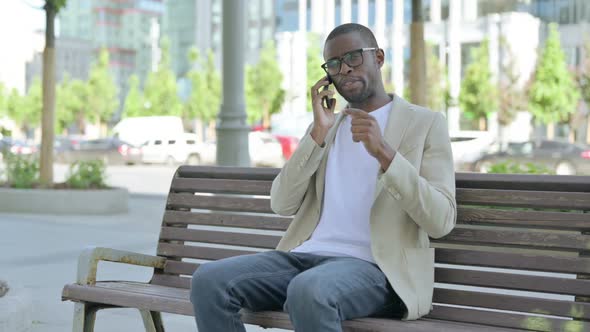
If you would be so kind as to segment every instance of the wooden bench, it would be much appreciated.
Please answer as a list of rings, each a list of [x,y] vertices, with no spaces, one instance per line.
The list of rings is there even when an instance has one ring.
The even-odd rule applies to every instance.
[[[590,219],[590,177],[571,176],[499,175],[459,173],[457,179],[458,222],[455,230],[444,238],[431,241],[436,249],[436,286],[434,294],[434,310],[426,317],[417,321],[405,322],[391,319],[367,318],[342,322],[345,331],[567,331],[575,332],[590,331]],[[103,248],[88,249],[80,256],[77,283],[68,285],[63,290],[63,300],[76,301],[74,331],[91,331],[96,310],[123,307],[140,309],[147,331],[164,331],[159,312],[193,316],[189,295],[190,276],[201,262],[273,249],[292,218],[276,216],[270,209],[269,193],[272,181],[279,169],[180,166],[172,182],[155,257]],[[119,281],[100,282],[96,280],[97,261],[109,261],[153,267],[153,277],[146,283]],[[264,327],[292,328],[287,314],[283,312],[243,312],[243,322]]]

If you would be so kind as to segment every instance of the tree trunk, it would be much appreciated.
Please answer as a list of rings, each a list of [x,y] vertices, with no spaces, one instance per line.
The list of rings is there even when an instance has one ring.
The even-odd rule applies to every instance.
[[[487,126],[486,119],[485,117],[480,117],[479,120],[479,129],[480,131],[484,131],[487,130]]]
[[[424,30],[424,22],[422,8],[422,0],[412,0],[412,11],[411,36],[410,77],[410,93],[412,103],[419,105],[426,106],[426,64],[425,53]]]
[[[51,186],[53,182],[53,155],[55,116],[55,41],[54,28],[55,18],[57,10],[50,2],[46,2],[45,8],[46,16],[46,23],[45,46],[43,57],[43,101],[42,124],[41,156],[40,161],[40,181],[43,186]]]
[[[555,123],[548,123],[547,126],[547,137],[550,141],[551,140],[555,138]]]

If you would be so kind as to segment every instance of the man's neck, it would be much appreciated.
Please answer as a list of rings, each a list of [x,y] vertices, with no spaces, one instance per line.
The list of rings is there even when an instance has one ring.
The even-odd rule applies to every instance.
[[[349,105],[350,107],[360,109],[370,113],[371,112],[381,108],[390,102],[391,102],[393,97],[389,95],[384,91],[380,92],[380,93],[369,98],[363,102],[357,103],[350,103]]]

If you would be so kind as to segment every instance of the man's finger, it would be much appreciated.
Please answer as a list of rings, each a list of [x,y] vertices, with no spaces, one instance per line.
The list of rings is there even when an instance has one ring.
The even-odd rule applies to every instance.
[[[351,120],[351,125],[354,126],[368,126],[372,125],[372,120],[367,118],[353,118],[352,122]]]
[[[345,114],[352,116],[354,118],[363,118],[368,116],[369,114],[363,110],[351,108],[349,108],[345,110]]]
[[[325,77],[316,82],[316,83],[311,89],[311,93],[312,97],[314,97],[318,94],[318,90],[322,87],[328,85],[329,85],[329,83],[326,77]]]

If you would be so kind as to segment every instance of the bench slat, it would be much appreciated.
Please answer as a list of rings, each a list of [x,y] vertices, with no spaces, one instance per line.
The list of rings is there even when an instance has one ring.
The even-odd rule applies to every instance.
[[[589,331],[590,327],[590,323],[586,322],[554,318],[541,317],[515,313],[486,311],[466,308],[447,307],[434,304],[434,308],[427,317],[437,319],[458,322],[462,322],[509,328],[516,328],[535,331],[549,332],[562,331]]]
[[[180,166],[177,171],[176,176],[182,178],[206,178],[225,179],[248,180],[261,180],[272,181],[279,173],[280,169],[272,168],[261,168],[239,167],[215,166]]]
[[[270,207],[270,199],[264,198],[235,197],[221,196],[212,196],[194,195],[183,193],[171,193],[168,197],[167,204],[169,208],[187,208],[211,210],[238,211],[245,212],[268,213],[273,213]]]
[[[159,243],[157,250],[159,256],[182,258],[188,258],[208,260],[216,260],[236,256],[251,254],[255,253],[255,251],[239,250],[235,249],[217,248],[198,246],[193,246],[165,243]]]
[[[500,268],[550,272],[580,274],[590,274],[590,258],[578,257],[565,257],[531,254],[503,253],[484,251],[457,249],[437,248],[435,251],[435,261],[438,263],[463,265]]]
[[[275,249],[280,240],[280,236],[273,235],[253,234],[229,232],[225,232],[169,227],[162,227],[160,235],[160,239],[165,240],[175,240],[231,245],[270,249]]]
[[[172,287],[187,289],[190,289],[191,279],[190,277],[185,277],[173,275],[159,273],[155,273],[152,277],[150,284]]]
[[[586,235],[570,233],[553,233],[536,231],[488,229],[475,229],[456,227],[451,233],[440,239],[433,239],[431,243],[447,243],[477,245],[502,246],[508,246],[539,249],[562,250],[578,252],[590,247],[590,236]]]
[[[567,295],[590,296],[590,280],[573,279],[549,277],[482,271],[445,268],[437,267],[435,270],[435,282],[439,283],[456,284],[471,286],[491,287],[496,288],[514,290],[549,293]],[[168,260],[165,265],[164,272],[174,274],[192,275],[200,264]]]
[[[490,206],[501,206],[552,209],[567,209],[590,210],[590,193],[570,192],[544,192],[513,190],[479,189],[472,189],[458,188],[456,191],[456,199],[459,204],[464,204]]]
[[[198,225],[203,225],[246,228],[265,230],[272,230],[283,231],[287,229],[293,218],[285,217],[262,215],[253,215],[235,214],[220,212],[205,212],[173,211],[169,210],[164,213],[164,222],[166,225],[175,224]]]
[[[563,257],[534,254],[520,254],[458,249],[438,248],[435,251],[435,258],[437,263],[486,267],[523,270],[538,271],[560,273],[583,274],[590,274],[590,258],[582,257]],[[222,248],[213,248],[202,247],[195,245],[185,246],[177,244],[160,243],[158,247],[168,251],[165,252],[171,255],[161,255],[168,256],[192,258],[210,260],[225,258],[237,255],[250,254],[257,252],[255,251],[230,249]]]
[[[520,274],[470,270],[438,267],[435,270],[435,281],[439,283],[456,284],[471,286],[476,286],[515,290],[558,294],[567,295],[590,296],[590,280],[573,279]],[[186,266],[187,269],[194,268]]]
[[[588,214],[580,213],[557,212],[549,211],[524,211],[510,210],[488,209],[459,206],[458,209],[457,224],[490,225],[528,228],[551,229],[582,231],[589,230],[590,226]]]
[[[570,301],[547,299],[514,295],[494,294],[481,292],[462,290],[435,288],[434,293],[433,302],[438,303],[494,309],[533,313],[542,313],[548,315],[586,319],[590,318],[590,303],[577,303]]]
[[[171,192],[189,192],[193,193],[197,192],[206,193],[234,194],[255,195],[269,195],[273,181],[249,180],[214,179],[209,179],[199,178],[195,179],[191,178],[173,178],[171,186]]]

